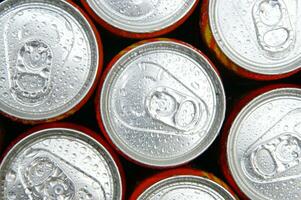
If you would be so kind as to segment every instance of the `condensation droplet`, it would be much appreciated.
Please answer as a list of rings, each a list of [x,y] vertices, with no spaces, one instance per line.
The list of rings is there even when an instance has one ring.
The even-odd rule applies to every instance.
[[[196,82],[192,82],[194,83],[191,83],[191,86],[195,89],[200,89],[200,84]]]
[[[6,181],[10,182],[14,182],[16,179],[16,172],[12,170],[10,170],[6,175]]]
[[[74,56],[73,59],[73,61],[78,62],[79,62],[83,59],[82,58],[81,56]]]

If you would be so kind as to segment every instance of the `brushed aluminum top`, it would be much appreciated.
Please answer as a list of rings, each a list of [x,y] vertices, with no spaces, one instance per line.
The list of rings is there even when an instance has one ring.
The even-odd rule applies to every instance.
[[[176,42],[165,40],[167,41],[156,41],[143,44],[131,50],[118,59],[110,70],[105,80],[101,94],[101,100],[100,104],[102,121],[109,136],[115,145],[127,156],[143,164],[161,167],[168,167],[182,164],[195,158],[208,148],[219,132],[225,113],[225,96],[221,80],[207,59],[198,52],[188,46]]]
[[[109,152],[99,143],[95,140],[81,132],[72,129],[56,128],[52,128],[39,131],[26,137],[19,142],[11,149],[2,162],[0,166],[0,199],[5,200],[30,200],[51,199],[56,200],[60,199],[69,200],[74,199],[79,200],[83,199],[88,200],[120,200],[122,188],[121,183],[121,178],[117,167]]]
[[[146,33],[158,31],[170,26],[174,24],[186,15],[192,8],[195,4],[197,0],[86,0],[88,4],[96,14],[106,22],[116,28],[131,32],[138,33]]]
[[[258,200],[272,199],[277,200],[285,200],[283,199],[297,200],[301,199],[301,188],[300,184],[301,176],[301,167],[300,163],[301,159],[301,89],[288,88],[286,89],[276,89],[261,95],[252,101],[242,109],[233,123],[228,137],[227,152],[228,163],[233,176],[241,190],[251,199]]]
[[[25,1],[11,0],[7,0],[0,4],[0,73],[0,110],[15,117],[27,120],[43,120],[56,117],[67,112],[76,106],[86,95],[90,89],[95,79],[98,66],[98,45],[93,31],[89,24],[82,14],[74,7],[65,1],[57,0],[29,0]]]
[[[293,71],[301,67],[301,21],[299,20],[301,16],[301,5],[299,0],[211,0],[209,6],[209,15],[211,28],[218,45],[227,56],[238,65],[250,71],[261,74],[270,75],[282,74]]]
[[[184,176],[176,176],[162,180],[159,182],[153,185],[145,191],[139,196],[137,200],[201,200],[235,200],[235,198],[225,189],[221,186],[214,182],[208,179],[196,176],[182,175]]]

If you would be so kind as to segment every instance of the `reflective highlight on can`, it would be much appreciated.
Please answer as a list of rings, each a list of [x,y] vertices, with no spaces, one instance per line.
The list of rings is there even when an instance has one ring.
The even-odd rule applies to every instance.
[[[113,157],[106,144],[98,138],[90,136],[88,131],[84,132],[74,129],[69,128],[65,125],[62,126],[58,124],[58,128],[50,127],[38,130],[24,137],[15,144],[8,152],[5,156],[0,165],[1,173],[0,178],[1,182],[0,193],[0,198],[4,200],[19,199],[92,199],[98,200],[109,199],[115,200],[122,199],[123,188],[122,187],[122,178],[115,158]]]
[[[94,87],[94,82],[97,78],[102,66],[102,47],[100,39],[93,25],[79,9],[72,4],[65,1],[58,0],[50,1],[35,0],[25,1],[8,0],[1,3],[0,32],[2,36],[0,40],[1,51],[0,52],[0,63],[3,63],[0,68],[0,106],[1,110],[4,114],[22,122],[35,123],[58,120],[71,114],[81,107],[86,101]]]
[[[242,193],[252,199],[300,199],[300,189],[295,182],[299,182],[301,150],[300,133],[301,121],[301,88],[285,87],[283,88],[273,89],[260,95],[247,104],[236,116],[229,130],[227,145],[227,163],[229,167],[230,173]]]
[[[115,58],[108,67],[107,72],[102,81],[102,88],[97,95],[101,99],[97,100],[98,121],[107,138],[127,157],[142,165],[157,167],[169,167],[183,164],[193,159],[207,149],[217,135],[224,119],[225,107],[225,96],[222,83],[212,64],[203,54],[189,45],[179,41],[164,39],[156,39],[141,42],[128,48]]]

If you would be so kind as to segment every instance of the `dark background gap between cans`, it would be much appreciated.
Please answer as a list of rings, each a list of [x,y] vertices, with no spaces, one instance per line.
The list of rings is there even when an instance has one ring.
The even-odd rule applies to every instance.
[[[241,78],[225,69],[212,55],[201,39],[199,26],[201,1],[191,17],[182,25],[174,31],[161,37],[172,38],[184,41],[198,48],[211,59],[219,71],[225,87],[227,102],[227,115],[236,102],[245,94],[253,90],[269,84],[278,83],[284,84],[288,83],[293,84],[301,84],[300,78],[301,72],[289,78],[281,80],[269,82],[260,82]],[[95,24],[98,29],[102,39],[104,50],[104,69],[113,57],[126,47],[138,41],[137,40],[121,38],[114,35],[107,31],[96,23]],[[225,180],[221,173],[218,161],[220,141],[220,135],[209,148],[209,149],[196,159],[189,163],[192,167],[204,170],[213,173],[224,180]],[[126,197],[128,197],[133,191],[136,185],[141,181],[161,170],[150,169],[136,165],[119,156],[121,160],[125,173],[126,179]],[[94,104],[95,92],[94,94],[87,103],[77,112],[72,116],[62,121],[69,122],[85,126],[101,134],[100,130],[97,124]],[[33,126],[19,124],[1,116],[0,117],[0,123],[2,123],[6,131],[4,139],[4,144],[2,148],[2,152],[17,136]],[[83,8],[79,1],[74,1],[79,5]]]

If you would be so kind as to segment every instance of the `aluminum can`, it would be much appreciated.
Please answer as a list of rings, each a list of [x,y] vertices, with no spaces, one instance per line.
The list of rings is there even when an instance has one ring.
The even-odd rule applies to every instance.
[[[213,65],[201,52],[190,45],[180,41],[168,39],[153,39],[140,42],[131,46],[124,50],[112,60],[103,76],[96,101],[97,118],[101,129],[109,141],[128,159],[144,166],[156,168],[174,167],[188,162],[195,158],[208,148],[217,136],[224,119],[225,111],[225,94],[221,80]]]
[[[4,156],[0,166],[0,183],[0,199],[4,200],[19,199],[25,200],[34,199],[88,199],[99,200],[108,199],[115,200],[122,199],[124,191],[123,184],[122,169],[116,156],[107,144],[95,133],[85,128],[70,124],[57,123],[38,127],[19,137],[9,148]]]
[[[79,7],[67,1],[57,0],[30,0],[24,1],[12,0],[8,0],[0,3],[0,33],[3,37],[0,38],[0,63],[3,63],[0,67],[0,111],[7,116],[24,123],[37,123],[55,121],[66,117],[72,114],[82,106],[87,100],[93,91],[102,67],[102,46],[100,38],[96,30],[86,14],[81,11]]]
[[[300,181],[300,166],[301,148],[300,144],[301,126],[301,90],[299,86],[293,85],[272,85],[252,92],[241,100],[235,107],[229,117],[225,125],[222,137],[221,160],[222,170],[229,183],[232,187],[242,199],[264,200],[269,199],[278,200],[287,199],[296,200],[301,198],[301,191],[298,184]]]
[[[92,17],[102,26],[113,33],[123,37],[132,38],[150,38],[165,34],[175,29],[179,26],[190,16],[197,5],[198,0],[122,0],[81,0],[82,4]]]
[[[196,170],[187,168],[180,168],[162,172],[149,178],[144,181],[139,185],[130,198],[130,200],[176,200],[174,199],[183,200],[195,200],[204,199],[235,200],[234,194],[230,188],[222,181],[218,178],[212,174],[200,170]]]
[[[301,17],[300,6],[300,1],[296,0],[256,0],[252,1],[248,0],[205,0],[202,5],[200,25],[203,39],[219,61],[231,70],[244,77],[257,80],[273,80],[287,77],[300,71],[301,67],[301,56],[300,51],[301,41],[299,37],[301,24],[300,20],[296,20]]]

